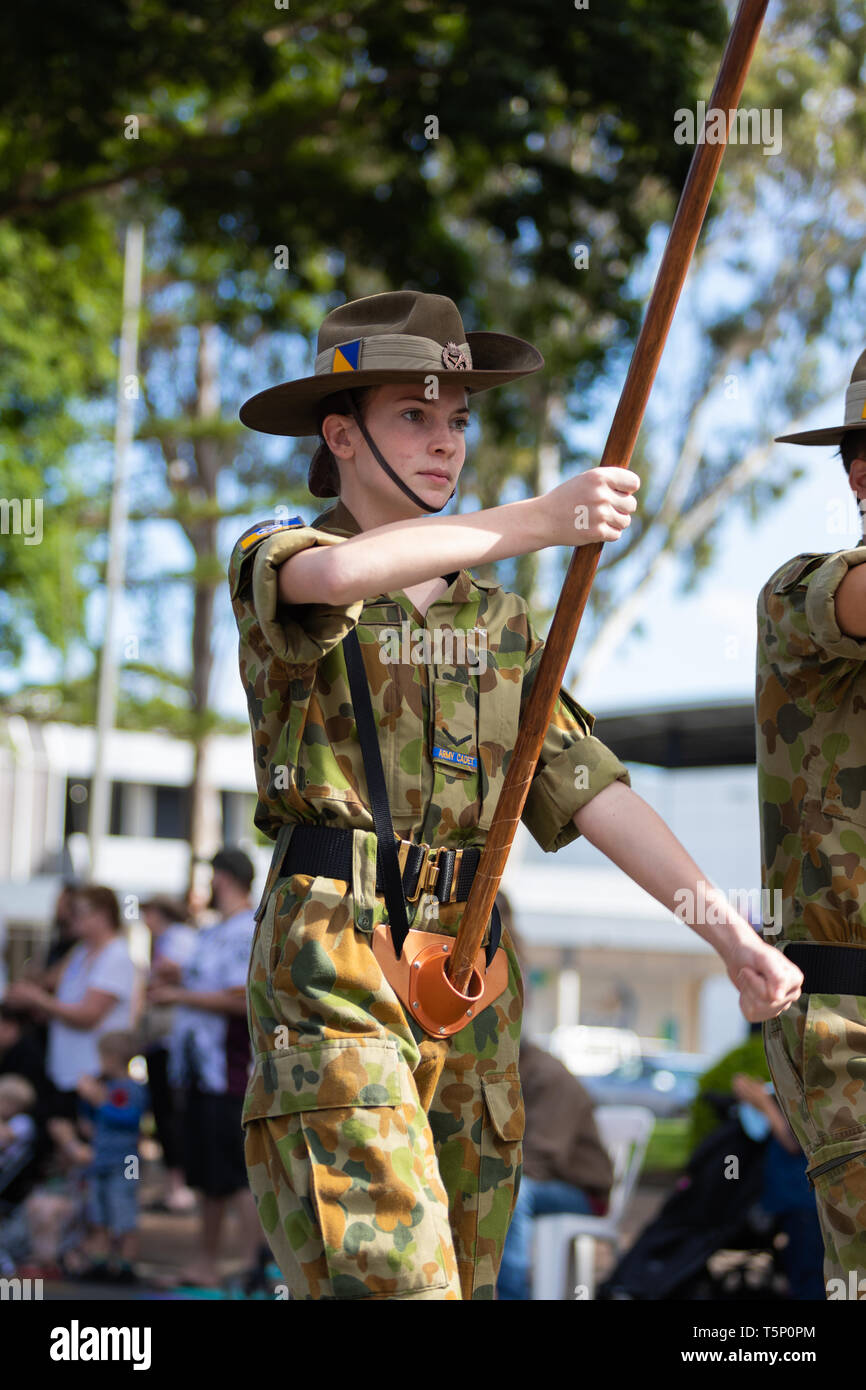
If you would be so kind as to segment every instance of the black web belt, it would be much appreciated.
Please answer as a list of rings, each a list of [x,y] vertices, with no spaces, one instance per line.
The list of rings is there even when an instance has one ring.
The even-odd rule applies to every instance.
[[[377,840],[377,864],[376,891],[385,895],[394,950],[398,960],[409,929],[405,900],[415,901],[426,887],[441,903],[467,900],[482,850],[471,845],[458,850],[444,847],[431,851],[430,847],[397,840],[392,825],[383,768],[367,678],[356,630],[354,626],[343,641],[346,664]],[[293,831],[281,871],[283,876],[299,873],[320,875],[352,883],[353,831],[346,829],[298,824]],[[493,904],[485,959],[489,967],[501,939],[501,924],[498,908]],[[456,892],[452,893],[456,871]]]
[[[839,946],[830,944],[816,944],[797,942],[787,947],[785,954],[804,974],[803,994],[843,994],[866,996],[866,947]]]
[[[428,874],[422,872],[428,863],[429,847],[404,841],[395,842],[395,849],[405,846],[405,864],[401,876],[405,900],[416,902],[423,890],[431,893],[441,903],[467,900],[481,853],[480,848],[468,846],[459,850],[442,847],[433,851],[432,866],[439,868],[434,882],[424,885]],[[353,832],[348,829],[301,824],[294,827],[281,872],[285,877],[298,872],[330,877],[350,883],[352,879]],[[376,893],[382,893],[385,885],[381,848],[377,848]]]

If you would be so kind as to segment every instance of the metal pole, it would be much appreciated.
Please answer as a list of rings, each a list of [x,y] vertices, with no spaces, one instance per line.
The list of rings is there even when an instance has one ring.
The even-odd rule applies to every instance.
[[[115,635],[117,612],[125,580],[126,536],[128,509],[128,458],[133,435],[135,404],[138,397],[137,378],[137,360],[144,236],[143,224],[137,221],[128,224],[125,241],[122,326],[118,367],[116,420],[114,442],[114,466],[109,521],[104,640],[100,656],[96,734],[88,823],[90,870],[91,879],[97,871],[99,845],[109,829],[109,797],[105,766],[108,735],[115,722],[117,674],[117,653]]]

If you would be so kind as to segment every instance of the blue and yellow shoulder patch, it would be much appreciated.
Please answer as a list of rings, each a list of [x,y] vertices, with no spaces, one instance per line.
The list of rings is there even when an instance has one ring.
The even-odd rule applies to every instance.
[[[235,598],[241,588],[241,578],[243,573],[249,573],[250,568],[249,559],[254,555],[256,546],[264,540],[288,530],[301,528],[306,525],[302,517],[296,516],[281,520],[270,520],[257,523],[242,534],[234,546],[229,563],[228,576],[231,597]]]
[[[304,520],[299,516],[295,516],[284,520],[279,521],[275,520],[260,523],[251,528],[240,537],[237,544],[242,550],[246,550],[258,540],[284,530],[305,526]]]

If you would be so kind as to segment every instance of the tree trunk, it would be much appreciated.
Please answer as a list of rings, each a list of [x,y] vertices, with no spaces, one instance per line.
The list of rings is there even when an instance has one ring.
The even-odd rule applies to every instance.
[[[207,726],[210,684],[213,666],[212,637],[215,583],[206,576],[195,581],[192,635],[192,672],[190,699],[193,720],[194,766],[189,792],[190,823],[189,828],[190,851],[189,888],[197,887],[200,879],[195,870],[195,858],[211,857],[222,841],[219,799],[208,774],[208,755],[210,744]],[[200,329],[197,369],[197,415],[200,420],[218,419],[220,413],[218,330],[214,324],[203,324]],[[218,440],[204,436],[196,439],[194,447],[196,478],[193,483],[200,500],[215,501],[220,463],[220,445]],[[186,528],[199,562],[212,559],[217,553],[217,521],[215,517],[199,516],[191,519]]]

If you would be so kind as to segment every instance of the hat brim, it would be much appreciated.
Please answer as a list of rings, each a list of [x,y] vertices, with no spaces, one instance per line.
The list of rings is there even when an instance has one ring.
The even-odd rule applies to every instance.
[[[422,383],[430,376],[465,386],[475,394],[513,382],[544,367],[544,357],[533,345],[515,336],[488,332],[467,333],[466,339],[475,365],[470,370],[440,369],[372,369],[316,375],[267,388],[247,400],[240,409],[239,418],[244,425],[255,430],[272,434],[300,437],[319,433],[316,407],[321,400],[337,392],[373,385]]]
[[[839,444],[845,434],[856,432],[866,431],[866,420],[854,422],[840,426],[823,428],[817,430],[807,431],[785,436],[776,437],[774,442],[780,442],[793,443],[802,445]]]

